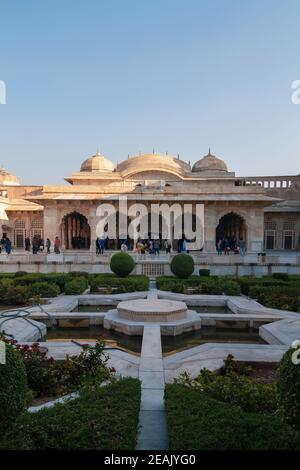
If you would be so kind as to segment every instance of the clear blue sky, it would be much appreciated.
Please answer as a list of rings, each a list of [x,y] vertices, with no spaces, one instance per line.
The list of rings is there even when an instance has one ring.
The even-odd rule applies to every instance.
[[[300,78],[300,1],[295,0],[54,0],[41,2],[37,0],[14,0],[0,3],[0,79],[7,83],[7,105],[0,105],[0,162],[27,184],[60,183],[63,177],[79,169],[81,162],[94,153],[99,145],[101,152],[115,162],[140,152],[165,151],[194,162],[206,153],[210,145],[213,152],[226,161],[230,169],[240,175],[300,174],[300,107],[291,103],[291,82]]]

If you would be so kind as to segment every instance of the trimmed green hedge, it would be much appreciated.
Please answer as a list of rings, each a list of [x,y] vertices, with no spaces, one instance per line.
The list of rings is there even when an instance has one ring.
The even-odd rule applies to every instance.
[[[82,276],[77,276],[79,277],[75,277],[69,281],[66,282],[65,287],[65,294],[68,295],[79,295],[83,293],[88,287],[88,282],[87,278]]]
[[[295,353],[295,358],[297,361],[300,357],[300,350],[292,347],[282,357],[279,368],[277,387],[279,404],[280,410],[286,421],[300,431],[300,364],[293,364],[292,357]]]
[[[180,279],[173,276],[161,276],[157,278],[157,288],[160,290],[170,291],[178,293],[186,293],[188,288],[194,288],[193,294],[230,295],[240,295],[240,287],[235,278],[211,276],[206,277],[204,276],[192,276],[187,279]]]
[[[27,380],[25,367],[21,355],[14,347],[9,344],[6,344],[6,364],[0,364],[0,436],[4,429],[8,428],[10,425],[25,408],[27,400]]]
[[[30,297],[39,296],[45,298],[55,297],[59,295],[60,294],[60,290],[59,286],[52,282],[48,282],[44,281],[45,282],[35,282],[31,285],[28,288]]]
[[[118,293],[140,291],[147,291],[149,288],[149,278],[145,276],[141,275],[131,275],[125,278],[121,278],[116,276],[112,274],[99,274],[92,277],[90,281],[90,291],[96,293],[99,288],[106,288],[113,293]]]
[[[135,448],[137,436],[141,389],[140,382],[136,379],[129,378],[116,381],[107,387],[86,390],[82,392],[80,398],[71,400],[64,404],[58,404],[51,408],[42,410],[36,413],[25,413],[16,421],[13,427],[0,441],[0,449],[16,450],[131,450]]]
[[[213,399],[197,389],[193,389],[177,384],[166,384],[165,394],[170,450],[275,450],[300,449],[300,435],[289,426],[283,423],[279,418],[255,413],[246,413],[239,408]]]
[[[277,286],[263,287],[258,285],[250,288],[249,293],[249,297],[256,299],[260,303],[267,307],[298,312],[300,312],[300,287],[284,286]]]

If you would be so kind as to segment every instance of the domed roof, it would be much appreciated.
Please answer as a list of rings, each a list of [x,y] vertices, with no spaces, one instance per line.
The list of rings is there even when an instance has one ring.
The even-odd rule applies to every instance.
[[[109,160],[102,155],[101,155],[99,151],[97,151],[97,153],[83,162],[80,169],[81,172],[110,172],[114,171],[115,167],[115,165]]]
[[[19,185],[20,183],[20,181],[18,177],[9,172],[2,166],[0,166],[0,184],[3,185]]]
[[[192,170],[194,172],[201,172],[205,171],[212,172],[228,172],[227,166],[224,161],[211,154],[210,150],[209,148],[209,153],[201,159],[199,160],[193,165]]]
[[[118,172],[122,173],[123,177],[129,176],[135,174],[133,173],[138,173],[150,171],[165,172],[180,176],[190,171],[190,165],[176,157],[166,154],[161,154],[153,153],[151,154],[145,154],[128,158],[128,159],[120,163],[117,167]]]

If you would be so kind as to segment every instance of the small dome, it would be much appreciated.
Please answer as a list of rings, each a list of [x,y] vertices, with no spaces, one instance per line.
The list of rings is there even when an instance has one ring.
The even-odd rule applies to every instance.
[[[20,183],[20,181],[18,177],[9,172],[2,166],[0,166],[0,184],[3,185],[11,185],[9,186],[15,185],[19,185]]]
[[[192,170],[194,172],[200,172],[204,171],[213,172],[228,172],[227,166],[224,161],[211,154],[209,148],[209,153],[201,159],[199,160],[193,165]]]
[[[83,162],[80,169],[81,172],[111,172],[115,170],[115,165],[109,160],[102,155],[101,155],[99,151],[97,151],[97,153]]]

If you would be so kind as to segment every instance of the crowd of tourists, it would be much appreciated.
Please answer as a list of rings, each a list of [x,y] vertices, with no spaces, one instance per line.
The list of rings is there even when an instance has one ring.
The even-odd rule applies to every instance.
[[[238,241],[233,237],[226,237],[223,239],[219,239],[217,242],[217,250],[218,256],[222,256],[223,252],[225,256],[231,254],[229,253],[239,254],[242,256],[244,256],[246,252],[246,244],[245,240],[241,237]]]
[[[45,243],[44,239],[39,236],[34,236],[31,241],[29,237],[26,237],[24,241],[24,245],[25,251],[30,252],[34,253],[32,254],[44,253],[46,249],[46,254],[50,254],[51,252],[51,248],[52,244],[51,239],[47,238]],[[55,237],[54,244],[54,252],[57,254],[61,253],[60,252],[60,247],[61,243],[59,237]]]

